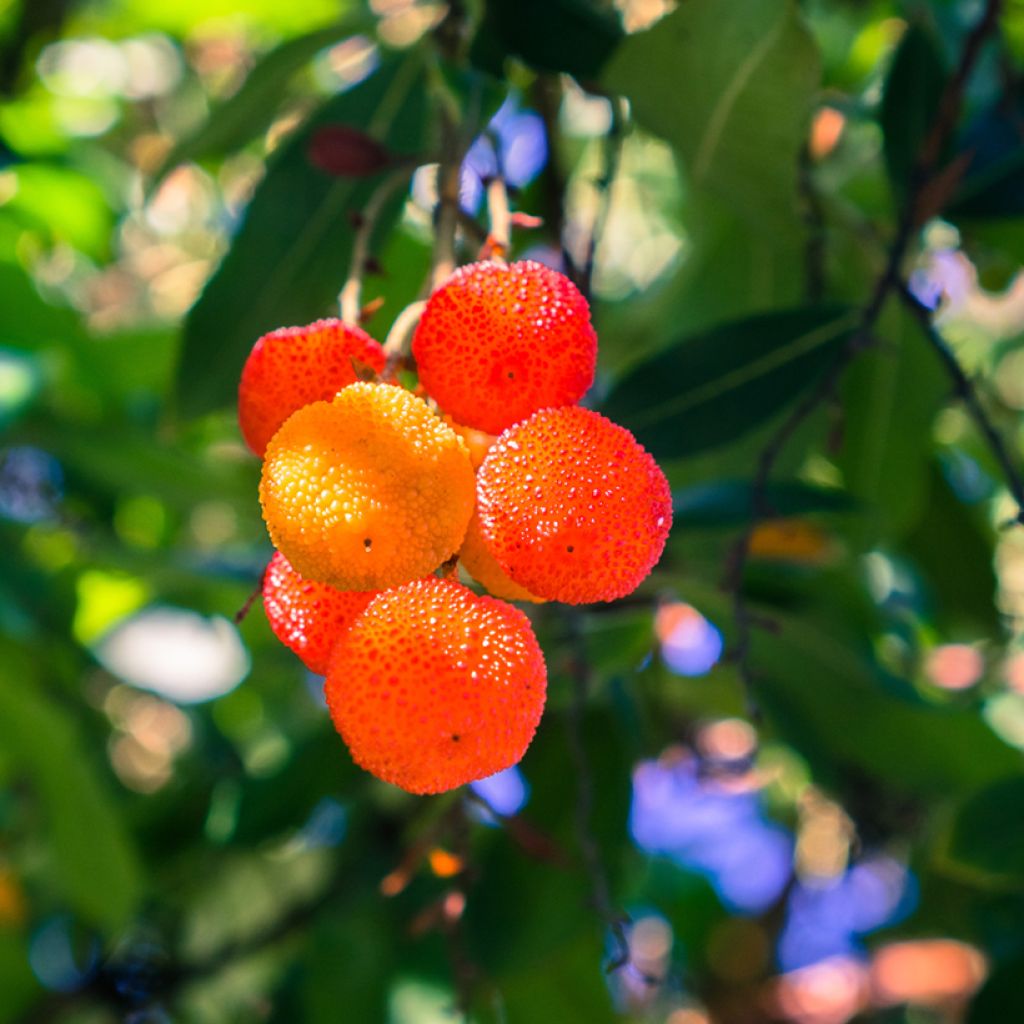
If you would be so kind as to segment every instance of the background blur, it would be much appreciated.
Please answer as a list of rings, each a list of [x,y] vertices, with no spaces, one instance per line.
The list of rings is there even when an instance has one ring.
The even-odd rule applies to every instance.
[[[1024,529],[1005,526],[1019,512],[991,444],[968,414],[935,345],[947,345],[1018,468],[1024,429],[1024,4],[901,0],[646,0],[486,0],[450,17],[462,40],[437,44],[444,5],[404,1],[0,0],[0,1022],[541,1022],[1008,1024],[1024,1016]],[[668,470],[677,519],[662,566],[634,597],[615,606],[532,612],[550,666],[550,707],[523,765],[449,797],[414,799],[357,771],[330,726],[317,680],[272,637],[259,604],[235,624],[271,553],[256,499],[259,464],[242,446],[232,408],[243,358],[262,331],[332,313],[366,203],[380,199],[363,299],[376,338],[421,291],[429,271],[440,111],[458,112],[464,147],[462,260],[474,259],[486,230],[484,181],[502,175],[516,208],[545,222],[516,232],[514,251],[561,267],[590,289],[602,348],[592,403],[632,429]],[[380,167],[352,178],[328,125],[365,130],[416,174],[382,197]],[[891,293],[857,351],[847,348],[894,251],[938,333]],[[924,174],[921,155],[938,121],[947,129]],[[850,351],[841,381],[822,385],[830,360]]]

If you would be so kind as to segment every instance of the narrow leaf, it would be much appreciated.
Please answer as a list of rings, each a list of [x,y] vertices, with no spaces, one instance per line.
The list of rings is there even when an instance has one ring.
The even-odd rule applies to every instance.
[[[983,883],[994,887],[1024,889],[1024,794],[1024,775],[1002,780],[972,795],[960,808],[953,823],[946,856],[953,865]]]
[[[688,0],[651,29],[626,38],[602,75],[605,86],[628,97],[637,122],[667,139],[684,159],[691,185],[721,194],[750,220],[772,231],[788,227],[796,213],[798,157],[821,74],[817,49],[793,2],[765,3],[760,0],[731,0],[726,17],[718,0]]]
[[[4,674],[0,687],[0,746],[28,778],[45,812],[56,876],[64,898],[87,921],[111,931],[124,925],[137,907],[142,893],[142,875],[136,852],[115,804],[90,765],[90,758],[66,712],[53,705],[34,684],[30,663],[11,647],[4,646]]]
[[[411,154],[421,151],[427,118],[423,70],[418,55],[412,54],[391,61],[364,84],[327,102],[282,148],[253,198],[232,247],[188,316],[178,376],[180,407],[185,414],[199,414],[234,402],[241,366],[256,339],[271,328],[304,324],[328,313],[343,282],[350,260],[355,231],[352,214],[363,210],[382,177],[335,178],[313,165],[308,150],[313,135],[327,124],[356,124],[392,152]],[[386,203],[376,226],[375,241],[385,237],[398,216],[405,197],[397,193]]]
[[[154,188],[172,168],[183,162],[225,155],[241,147],[271,124],[280,107],[280,102],[291,79],[324,48],[372,26],[372,22],[365,16],[350,16],[340,22],[286,41],[270,51],[254,66],[237,92],[213,110],[200,127],[175,145],[149,187]]]
[[[910,185],[912,172],[933,124],[948,76],[938,42],[930,31],[917,23],[907,29],[894,56],[886,82],[880,113],[880,121],[883,133],[885,162],[894,189],[899,197],[904,197]]]
[[[634,369],[613,388],[602,409],[612,419],[630,428],[657,458],[683,457],[735,440],[775,415],[819,377],[856,327],[857,314],[834,306],[775,312],[736,321],[680,341]]]

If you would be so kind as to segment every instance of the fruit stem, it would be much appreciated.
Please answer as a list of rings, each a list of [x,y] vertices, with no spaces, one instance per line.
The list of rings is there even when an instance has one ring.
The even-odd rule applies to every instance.
[[[362,284],[367,270],[373,234],[383,209],[395,191],[408,182],[412,168],[410,164],[405,164],[383,178],[371,195],[361,216],[355,236],[349,273],[339,295],[341,319],[347,324],[358,325],[360,321]]]
[[[497,262],[504,263],[509,253],[511,237],[511,215],[509,207],[507,187],[503,178],[498,176],[487,182],[487,205],[490,229],[485,246],[488,257]]]

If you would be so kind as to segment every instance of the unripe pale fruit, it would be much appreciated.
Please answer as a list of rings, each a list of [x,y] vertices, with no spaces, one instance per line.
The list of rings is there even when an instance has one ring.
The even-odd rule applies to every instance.
[[[528,620],[520,610],[494,598],[478,596],[457,583],[430,577],[379,594],[356,619],[335,648],[324,689],[333,720],[357,764],[378,777],[413,793],[439,793],[496,773],[518,762],[532,739],[544,707],[547,684],[544,659]]]
[[[544,410],[504,432],[491,448],[477,475],[477,510],[483,542],[509,578],[538,597],[574,604],[613,600],[632,592],[649,573],[661,556],[672,522],[672,503],[668,482],[654,460],[628,430],[585,408],[566,407]]]
[[[529,416],[538,409],[572,404],[580,400],[593,381],[596,362],[597,340],[585,298],[567,277],[537,262],[525,261],[514,263],[481,262],[461,267],[430,296],[411,343],[421,384],[447,414],[463,425],[494,434]]]
[[[318,400],[329,400],[340,390],[358,380],[357,366],[365,366],[377,373],[383,371],[386,360],[382,347],[359,327],[336,320],[321,320],[304,327],[281,328],[264,335],[256,342],[243,368],[239,390],[239,423],[245,442],[255,454],[262,457],[270,439],[290,415],[303,406]]]
[[[474,504],[474,474],[464,443],[423,401],[398,386],[357,382],[344,389],[330,402],[315,402],[295,412],[274,436],[267,448],[260,488],[263,513],[273,543],[302,576],[345,590],[380,590],[426,576],[459,550]]]

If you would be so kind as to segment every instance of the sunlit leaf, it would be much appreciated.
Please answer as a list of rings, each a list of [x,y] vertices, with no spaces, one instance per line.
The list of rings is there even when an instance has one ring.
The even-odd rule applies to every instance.
[[[125,924],[139,904],[143,890],[143,875],[132,840],[113,800],[92,765],[95,752],[85,747],[69,714],[47,698],[37,686],[30,663],[9,644],[3,644],[3,679],[0,688],[0,736],[4,749],[12,753],[20,770],[24,772],[43,808],[54,864],[54,881],[64,899],[86,920],[111,931]]]
[[[272,328],[306,323],[330,312],[349,266],[355,230],[352,213],[361,212],[382,179],[335,179],[312,165],[307,152],[311,136],[324,124],[345,123],[360,126],[396,153],[408,155],[422,151],[426,127],[426,93],[421,58],[414,52],[390,61],[362,85],[327,102],[275,155],[225,259],[188,316],[178,378],[179,405],[186,414],[201,413],[235,401],[241,367],[256,338]],[[374,239],[386,237],[405,200],[396,192],[378,220]]]
[[[649,30],[625,39],[602,76],[607,89],[627,95],[639,123],[667,139],[682,156],[691,185],[720,194],[752,221],[771,231],[789,226],[796,210],[798,154],[803,143],[820,74],[818,51],[793,2],[763,3],[758,0],[733,0],[725,17],[717,0],[689,0]]]

